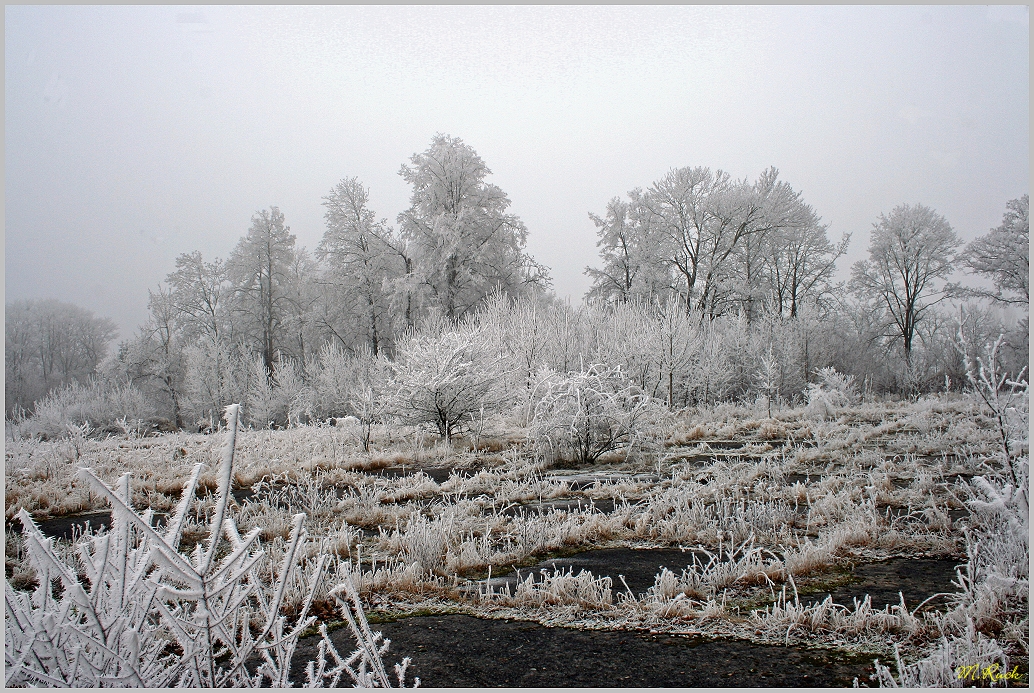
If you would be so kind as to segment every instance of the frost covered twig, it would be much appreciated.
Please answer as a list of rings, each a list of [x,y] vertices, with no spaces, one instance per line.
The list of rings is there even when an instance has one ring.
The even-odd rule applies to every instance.
[[[281,610],[286,589],[301,566],[300,548],[306,541],[304,513],[295,514],[287,549],[277,573],[272,573],[256,527],[243,538],[226,515],[240,405],[227,406],[228,437],[219,475],[218,496],[206,546],[198,543],[188,555],[180,547],[202,466],[198,464],[185,485],[181,499],[164,532],[153,526],[153,511],[136,512],[130,504],[129,474],[121,476],[115,491],[85,467],[80,474],[113,506],[112,531],[83,537],[76,548],[83,578],[56,553],[53,539],[44,536],[24,509],[19,514],[26,536],[26,549],[36,570],[39,587],[30,595],[5,584],[5,684],[58,686],[217,687],[290,686],[291,659],[301,633],[316,621],[307,612],[325,570],[325,556],[310,576],[305,602],[298,616],[290,620]],[[309,666],[309,685],[321,685],[326,675],[336,684],[341,671],[327,671],[322,658],[317,671]],[[328,645],[321,645],[320,656],[324,658]],[[370,685],[363,679],[355,679],[357,685]],[[369,628],[354,633],[367,637]]]

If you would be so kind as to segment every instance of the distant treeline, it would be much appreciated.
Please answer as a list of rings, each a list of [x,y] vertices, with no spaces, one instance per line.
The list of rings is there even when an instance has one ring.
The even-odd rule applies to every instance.
[[[176,268],[150,296],[148,321],[104,359],[115,329],[111,321],[57,301],[24,301],[6,305],[6,414],[21,420],[50,392],[49,406],[68,411],[71,401],[100,397],[105,418],[128,406],[124,419],[165,419],[169,427],[215,426],[224,405],[244,400],[256,426],[281,425],[328,416],[360,415],[354,384],[399,391],[399,369],[419,342],[422,358],[437,359],[425,341],[437,339],[446,350],[450,333],[490,351],[509,405],[524,402],[540,372],[584,372],[592,365],[620,366],[623,379],[671,407],[760,396],[794,402],[823,367],[854,376],[868,393],[913,394],[963,385],[965,371],[957,343],[960,319],[970,343],[979,346],[1007,331],[1009,367],[1016,373],[1028,361],[1027,320],[1006,326],[992,304],[1015,304],[1029,311],[1028,195],[1008,203],[1002,225],[964,248],[945,218],[923,205],[900,205],[874,222],[867,259],[854,265],[849,283],[834,284],[835,263],[847,249],[847,235],[832,243],[818,214],[771,168],[751,183],[704,167],[675,169],[650,186],[611,200],[603,216],[590,215],[598,229],[601,266],[585,269],[594,282],[582,307],[567,306],[553,295],[548,271],[526,253],[527,228],[509,209],[506,193],[484,180],[491,172],[473,149],[458,139],[440,135],[399,171],[413,189],[409,208],[397,216],[397,229],[370,210],[368,192],[356,178],[343,179],[324,197],[326,233],[314,252],[300,248],[277,207],[260,211],[227,259],[206,259],[199,250],[176,258]],[[994,291],[949,284],[947,277],[959,267],[990,279]],[[91,418],[80,401],[78,419]]]

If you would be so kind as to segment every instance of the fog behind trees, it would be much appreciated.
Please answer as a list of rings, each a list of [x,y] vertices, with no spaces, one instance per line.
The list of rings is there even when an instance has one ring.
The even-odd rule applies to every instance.
[[[865,258],[872,221],[900,204],[924,204],[945,217],[965,243],[999,224],[1003,202],[1021,197],[1029,188],[1029,23],[1025,7],[155,7],[12,6],[5,9],[5,236],[7,300],[56,297],[113,319],[127,339],[147,317],[147,297],[183,253],[201,249],[207,258],[227,258],[257,210],[279,207],[299,244],[314,253],[325,233],[322,197],[343,178],[358,177],[370,192],[369,206],[400,230],[396,215],[409,207],[411,187],[397,169],[439,132],[460,137],[480,154],[528,232],[527,253],[550,271],[556,293],[577,303],[593,283],[581,270],[596,261],[596,228],[586,212],[606,216],[606,202],[682,167],[707,167],[753,183],[772,165],[827,224],[830,242],[851,236],[836,280],[848,280],[852,263]]]
[[[975,344],[1006,329],[1014,361],[1023,353],[1027,290],[1026,196],[1029,186],[1029,21],[1026,7],[636,7],[188,8],[11,6],[5,9],[6,168],[5,239],[10,415],[51,391],[58,420],[162,419],[172,426],[196,426],[230,401],[246,401],[259,426],[382,406],[372,384],[398,382],[417,353],[453,353],[441,366],[467,363],[471,343],[502,350],[511,400],[542,370],[616,372],[670,407],[734,399],[799,397],[820,368],[852,375],[871,392],[905,396],[961,385],[956,320]],[[66,339],[46,326],[48,320],[71,329]]]

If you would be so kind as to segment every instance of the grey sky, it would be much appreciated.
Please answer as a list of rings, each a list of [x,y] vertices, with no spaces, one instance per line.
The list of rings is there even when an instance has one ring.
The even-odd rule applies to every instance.
[[[403,161],[427,147],[436,131],[457,136],[476,149],[530,230],[529,251],[551,269],[557,294],[578,301],[589,285],[582,268],[596,262],[595,230],[586,212],[603,213],[608,199],[653,182],[674,166],[705,165],[751,179],[773,164],[829,224],[832,238],[852,232],[851,257],[840,262],[841,276],[865,251],[876,216],[901,203],[923,203],[943,214],[967,242],[1000,223],[1006,202],[1029,191],[1029,20],[1027,7],[469,7],[5,7],[5,298],[55,297],[115,318],[125,339],[145,319],[147,292],[165,278],[178,254],[200,249],[207,258],[227,255],[259,209],[278,204],[301,245],[314,249],[324,232],[321,199],[343,177],[358,176],[370,190],[373,209],[391,222],[408,204],[409,190],[397,173]]]

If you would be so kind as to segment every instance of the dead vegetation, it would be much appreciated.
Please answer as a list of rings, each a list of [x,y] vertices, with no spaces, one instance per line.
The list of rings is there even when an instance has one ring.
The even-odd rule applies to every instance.
[[[912,661],[936,648],[958,647],[968,630],[995,641],[1007,657],[1026,656],[1028,645],[1027,544],[1017,528],[1016,487],[1001,482],[1016,473],[1002,466],[996,423],[971,397],[935,396],[915,402],[840,404],[835,418],[816,420],[800,409],[775,410],[771,419],[750,408],[728,405],[686,410],[674,421],[662,447],[649,457],[612,456],[589,466],[546,460],[514,424],[501,421],[474,441],[456,438],[450,443],[416,428],[375,431],[370,451],[338,427],[300,426],[282,431],[240,431],[234,484],[241,531],[258,529],[272,556],[291,534],[293,513],[306,512],[308,532],[332,560],[352,565],[358,591],[369,607],[382,612],[452,611],[596,628],[637,628],[732,635],[761,641],[834,646]],[[67,441],[8,440],[6,459],[6,514],[9,521],[22,507],[38,520],[108,507],[75,478],[76,466],[89,466],[108,485],[128,471],[134,506],[170,510],[195,463],[213,469],[222,437],[178,433],[152,438],[85,439],[72,455]],[[801,600],[797,588],[832,577],[850,565],[909,555],[955,559],[959,561],[958,591],[940,611],[903,603],[878,610],[865,600],[851,606]],[[646,593],[636,594],[606,577],[572,571],[525,575],[515,588],[494,587],[488,578],[557,554],[611,546],[693,548],[681,570],[662,570]],[[186,526],[208,522],[217,478],[208,470],[198,477],[196,511]],[[30,585],[31,573],[8,530],[7,575],[12,585]],[[301,583],[285,595],[285,608],[295,608],[304,596]]]

